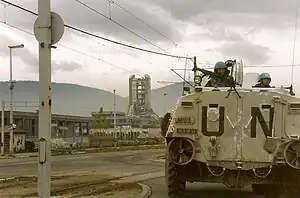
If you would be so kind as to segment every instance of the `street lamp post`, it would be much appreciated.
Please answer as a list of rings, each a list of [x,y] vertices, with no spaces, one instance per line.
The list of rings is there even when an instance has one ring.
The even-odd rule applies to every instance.
[[[13,108],[12,104],[13,100],[13,95],[14,83],[15,83],[12,79],[12,51],[13,49],[24,48],[24,44],[19,44],[21,45],[8,46],[10,50],[10,85],[9,90],[10,88],[10,140],[9,153],[12,154],[13,154],[13,130],[14,126],[13,119]]]
[[[4,133],[4,119],[5,113],[4,115],[5,111],[5,103],[3,99],[2,101],[2,108],[1,123],[1,155],[4,155],[4,136],[5,138]]]
[[[113,114],[114,118],[114,123],[113,121],[114,125],[114,138],[116,138],[116,93],[115,95],[116,91],[117,90],[113,90],[114,95],[113,102],[114,100],[113,109],[114,116]]]

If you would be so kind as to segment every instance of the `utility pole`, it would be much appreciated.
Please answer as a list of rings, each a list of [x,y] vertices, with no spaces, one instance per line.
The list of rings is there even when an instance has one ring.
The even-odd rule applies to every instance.
[[[14,83],[12,79],[12,51],[13,49],[24,48],[24,44],[22,44],[20,45],[8,46],[10,51],[10,88],[9,86],[10,92],[10,138],[9,149],[9,153],[12,155],[14,151],[13,140],[13,131],[14,127],[13,118],[13,104],[12,106],[13,100],[13,95]]]
[[[38,17],[36,21],[37,25],[37,32],[36,37],[41,37],[38,39],[39,43],[39,82],[40,86],[39,91],[39,98],[40,102],[39,113],[39,154],[38,177],[38,195],[43,198],[50,197],[51,185],[51,165],[50,161],[51,153],[50,147],[51,123],[51,106],[52,102],[51,97],[51,32],[51,23],[50,0],[38,0]]]
[[[114,115],[114,136],[116,139],[116,93],[115,95],[116,90],[113,90],[114,96],[114,100],[113,98],[114,102],[114,105],[113,103],[114,109],[113,107]]]
[[[38,17],[34,24],[34,35],[38,41],[39,49],[39,85],[40,83],[39,92],[39,151],[38,174],[38,197],[45,198],[50,197],[51,187],[51,151],[50,147],[51,131],[51,117],[52,112],[51,109],[52,105],[51,82],[51,48],[57,48],[53,45],[59,41],[62,37],[64,33],[64,23],[61,17],[57,13],[51,12],[50,8],[51,8],[50,0],[38,0]]]
[[[5,108],[5,103],[3,99],[2,102],[2,107],[1,122],[1,144],[2,142],[1,149],[1,155],[4,155],[4,136],[5,138],[4,133],[4,118],[5,114],[4,116]]]

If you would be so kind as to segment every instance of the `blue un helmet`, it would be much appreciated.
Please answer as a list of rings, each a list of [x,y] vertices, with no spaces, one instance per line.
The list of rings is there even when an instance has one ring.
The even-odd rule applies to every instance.
[[[270,75],[267,73],[261,73],[259,76],[259,82],[263,79],[269,79],[271,82],[271,79]]]
[[[216,63],[214,69],[227,69],[227,68],[226,64],[222,61],[220,61]]]

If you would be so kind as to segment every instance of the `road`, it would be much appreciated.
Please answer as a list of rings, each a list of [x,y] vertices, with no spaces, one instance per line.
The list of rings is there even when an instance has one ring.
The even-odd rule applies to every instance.
[[[145,150],[143,151],[129,151],[105,153],[98,153],[63,156],[52,156],[52,170],[54,174],[65,173],[77,171],[95,171],[109,174],[113,173],[115,174],[130,173],[134,174],[139,173],[140,175],[126,178],[127,180],[136,181],[142,181],[142,183],[148,184],[152,189],[152,198],[167,198],[167,194],[165,186],[164,175],[164,164],[161,162],[155,162],[151,161],[154,157],[163,153],[163,150]],[[229,189],[222,185],[197,183],[187,185],[187,197],[192,198],[200,197],[221,198],[262,198],[264,197],[253,194],[251,188],[247,188],[240,190],[235,190]],[[0,160],[0,178],[24,175],[36,175],[37,171],[37,158],[25,158],[21,159]]]
[[[73,155],[57,156],[52,156],[51,162],[51,167],[54,174],[64,173],[78,171],[94,171],[106,173],[156,173],[162,170],[162,163],[154,163],[149,160],[155,156],[162,154],[163,150],[148,150],[140,151],[142,150],[136,151],[113,152],[101,153],[94,153]],[[0,178],[12,177],[16,176],[25,175],[37,175],[37,160],[36,156],[31,158],[22,158],[6,159],[0,160]]]

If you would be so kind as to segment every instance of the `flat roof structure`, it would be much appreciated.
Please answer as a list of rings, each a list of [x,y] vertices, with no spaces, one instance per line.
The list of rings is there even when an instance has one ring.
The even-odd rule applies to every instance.
[[[92,116],[80,116],[70,115],[56,114],[52,114],[52,120],[62,120],[67,121],[84,122],[88,122],[92,121]],[[33,112],[17,111],[13,111],[13,117],[16,118],[25,118],[23,117],[29,118],[33,118],[33,119],[38,117],[38,112]],[[9,111],[5,111],[5,116],[6,118],[8,114],[9,116]],[[1,118],[1,113],[0,116]]]

